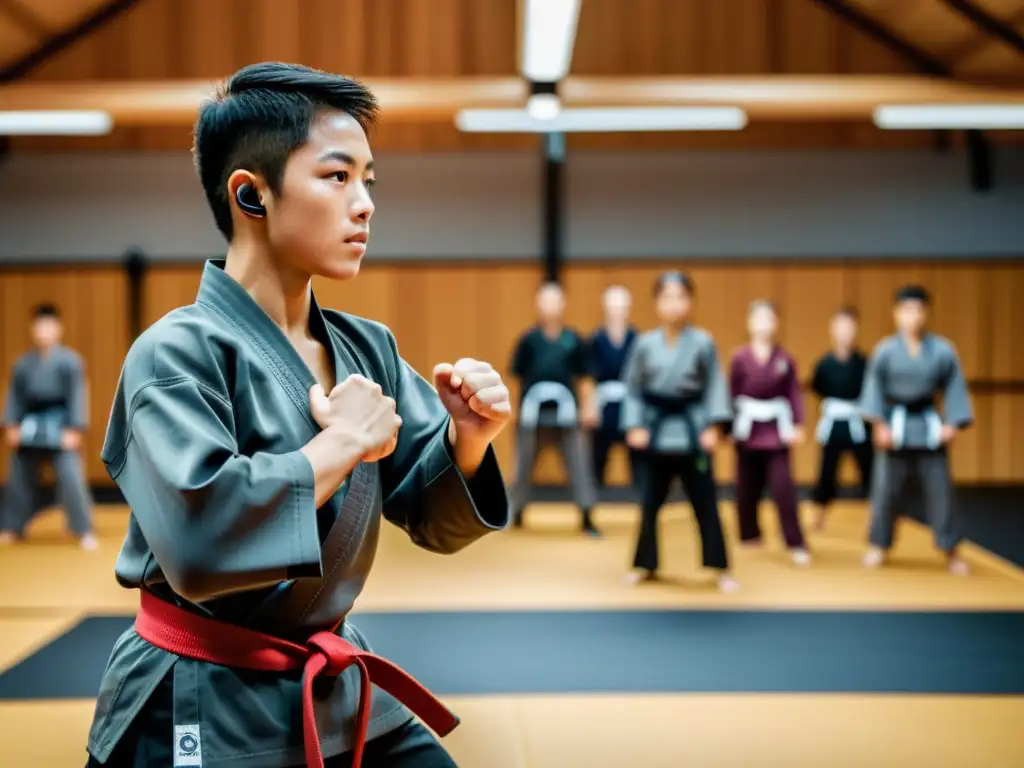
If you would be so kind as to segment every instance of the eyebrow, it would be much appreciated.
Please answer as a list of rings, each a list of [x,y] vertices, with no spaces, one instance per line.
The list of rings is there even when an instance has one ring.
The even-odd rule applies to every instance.
[[[340,150],[329,150],[320,155],[317,161],[322,162],[330,160],[335,160],[354,167],[356,163],[353,157],[347,153]],[[371,159],[365,166],[366,171],[372,170],[375,162]]]

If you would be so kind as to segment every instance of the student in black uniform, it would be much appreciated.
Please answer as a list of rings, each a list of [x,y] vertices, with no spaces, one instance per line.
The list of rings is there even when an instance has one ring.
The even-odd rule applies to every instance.
[[[537,294],[538,323],[518,339],[511,366],[512,372],[521,382],[520,408],[518,416],[516,477],[509,495],[515,527],[522,527],[524,511],[532,496],[532,475],[538,453],[545,444],[554,443],[560,451],[571,483],[574,500],[581,510],[583,532],[596,537],[600,534],[593,522],[591,511],[598,498],[590,464],[586,433],[581,429],[580,413],[593,412],[593,388],[589,376],[586,346],[579,333],[563,324],[565,295],[558,283],[543,284]]]
[[[612,446],[618,444],[625,445],[625,435],[620,426],[621,404],[627,393],[627,388],[621,377],[627,356],[637,336],[637,329],[630,324],[632,296],[624,286],[611,286],[603,293],[604,323],[592,336],[589,343],[590,373],[595,382],[595,410],[588,420],[592,426],[593,474],[599,486],[603,487],[609,452]],[[636,451],[629,449],[631,471],[634,481],[636,477]]]
[[[836,312],[831,319],[830,328],[833,350],[817,361],[811,386],[821,399],[821,413],[816,432],[817,441],[822,445],[821,463],[818,482],[812,494],[812,501],[818,506],[817,529],[821,530],[825,524],[828,505],[836,498],[839,461],[844,453],[851,452],[857,463],[860,474],[862,496],[866,494],[871,484],[873,452],[869,425],[861,418],[858,407],[867,364],[866,357],[857,349],[858,317],[856,309],[845,307]]]

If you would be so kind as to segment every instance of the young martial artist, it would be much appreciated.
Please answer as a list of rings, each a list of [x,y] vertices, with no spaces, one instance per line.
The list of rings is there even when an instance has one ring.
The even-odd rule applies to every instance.
[[[832,350],[817,361],[812,378],[812,389],[820,398],[820,416],[816,430],[816,440],[822,446],[818,481],[812,493],[812,500],[818,508],[816,527],[820,530],[824,527],[828,507],[837,495],[839,462],[847,451],[852,454],[859,468],[862,494],[870,488],[873,454],[870,432],[859,411],[858,403],[862,390],[867,361],[856,345],[858,326],[858,315],[853,307],[845,307],[835,313],[830,322]]]
[[[547,444],[554,444],[560,451],[570,482],[575,503],[581,510],[582,532],[595,537],[600,535],[592,517],[592,507],[597,503],[597,492],[589,459],[587,436],[582,428],[581,414],[593,409],[593,388],[589,376],[586,345],[578,333],[564,324],[565,293],[557,283],[545,283],[538,291],[536,299],[537,323],[520,336],[512,356],[511,371],[520,381],[520,404],[516,434],[517,446],[516,475],[510,494],[515,527],[522,527],[524,512],[531,500],[533,490],[532,475],[540,449]]]
[[[896,291],[894,316],[897,332],[878,343],[869,361],[860,403],[862,415],[873,423],[873,438],[877,448],[872,482],[870,546],[864,560],[865,567],[876,568],[884,563],[893,544],[895,523],[910,479],[916,477],[923,491],[925,510],[932,527],[937,547],[945,554],[950,572],[965,576],[969,568],[957,551],[962,537],[955,509],[947,448],[959,431],[973,425],[973,410],[963,371],[955,348],[949,340],[926,330],[930,297],[924,288],[911,284]],[[936,403],[937,394],[942,396],[943,418]]]
[[[11,374],[4,412],[4,427],[10,454],[5,504],[0,510],[0,545],[23,539],[25,528],[37,511],[35,498],[41,465],[47,461],[52,465],[57,482],[58,500],[65,512],[68,528],[83,549],[94,550],[99,546],[92,527],[92,502],[84,474],[80,452],[82,436],[88,425],[88,411],[84,363],[77,353],[62,344],[63,325],[57,308],[45,303],[34,310],[31,331],[34,349],[18,359]]]
[[[734,413],[732,432],[737,454],[737,508],[741,540],[747,544],[760,545],[761,535],[758,519],[759,502],[766,484],[776,506],[785,542],[795,564],[805,566],[811,562],[799,518],[796,491],[791,468],[790,447],[803,441],[803,402],[795,362],[791,355],[775,342],[779,318],[774,305],[766,301],[754,301],[747,316],[750,342],[733,355],[730,368],[730,384]]]
[[[623,373],[628,390],[622,413],[622,424],[628,445],[641,453],[641,523],[629,583],[655,579],[659,565],[657,517],[666,500],[674,477],[680,479],[692,505],[702,540],[703,566],[717,570],[719,587],[729,592],[739,586],[728,570],[727,553],[719,514],[716,484],[710,455],[720,441],[722,428],[731,419],[728,392],[713,338],[707,331],[688,324],[694,288],[689,275],[669,271],[656,280],[654,296],[661,328],[641,334],[633,345]]]
[[[101,457],[131,508],[130,526],[115,570],[121,585],[141,591],[141,609],[134,626],[117,640],[102,680],[88,745],[91,766],[316,766],[454,766],[454,762],[413,713],[443,736],[459,721],[404,671],[375,655],[348,617],[373,564],[382,518],[404,529],[416,544],[433,552],[453,553],[508,524],[508,504],[491,442],[510,417],[508,391],[490,364],[467,359],[434,368],[434,388],[404,362],[388,327],[318,305],[310,278],[355,279],[367,246],[375,172],[365,129],[377,113],[373,94],[354,80],[286,64],[259,64],[239,70],[216,98],[202,106],[195,130],[195,162],[217,225],[229,243],[226,260],[206,263],[195,303],[162,317],[134,343],[124,364]]]
[[[593,474],[598,484],[603,486],[609,452],[613,445],[625,444],[625,436],[621,429],[621,404],[626,394],[626,387],[621,377],[626,358],[637,336],[637,329],[630,324],[632,296],[624,286],[611,286],[602,295],[605,322],[591,337],[588,344],[590,372],[595,384],[594,408],[586,420],[592,428]],[[636,453],[630,448],[630,462],[634,478],[636,474]]]

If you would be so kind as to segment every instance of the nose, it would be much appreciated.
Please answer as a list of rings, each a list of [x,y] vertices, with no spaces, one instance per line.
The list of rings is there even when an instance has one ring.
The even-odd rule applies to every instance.
[[[365,223],[369,221],[373,214],[375,207],[370,195],[367,185],[359,185],[351,209],[351,215],[353,219],[361,221]]]

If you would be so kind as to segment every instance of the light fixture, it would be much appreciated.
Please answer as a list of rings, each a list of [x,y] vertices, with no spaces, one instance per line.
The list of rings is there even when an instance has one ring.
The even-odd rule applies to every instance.
[[[561,105],[557,96],[553,94],[534,94],[528,101],[526,109],[528,114],[534,119],[545,121],[554,119],[561,112]]]
[[[919,130],[1024,129],[1024,104],[969,103],[965,104],[925,104],[885,105],[875,108],[873,117],[875,125],[880,128],[890,130]]]
[[[528,110],[504,109],[465,109],[456,114],[456,126],[464,132],[527,133],[628,132],[671,131],[722,131],[743,129],[747,123],[747,114],[740,107],[717,107],[582,108],[563,108],[551,119],[536,119]]]
[[[553,82],[563,79],[568,73],[571,62],[580,8],[580,0],[524,0],[525,12],[522,58],[522,74],[525,79],[535,82]]]
[[[108,113],[101,111],[29,111],[0,111],[0,135],[17,136],[90,136],[107,135],[113,128],[113,119]]]

